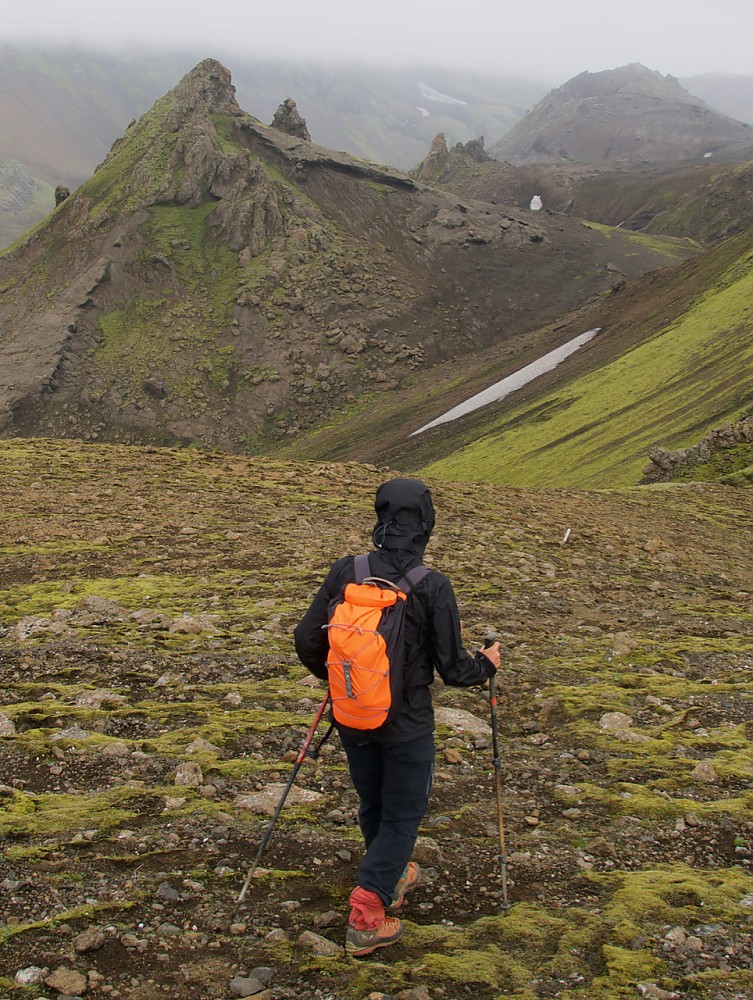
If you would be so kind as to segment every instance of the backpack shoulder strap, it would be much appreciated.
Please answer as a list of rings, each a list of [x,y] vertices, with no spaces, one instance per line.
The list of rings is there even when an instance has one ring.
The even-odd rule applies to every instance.
[[[420,563],[407,572],[398,585],[404,591],[408,592],[432,571],[430,568]]]
[[[361,585],[370,574],[370,569],[368,555],[359,555],[354,557],[355,574],[356,582]]]

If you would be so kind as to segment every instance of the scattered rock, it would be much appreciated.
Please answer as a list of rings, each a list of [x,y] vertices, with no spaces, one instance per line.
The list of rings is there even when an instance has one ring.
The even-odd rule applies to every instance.
[[[197,751],[203,751],[216,754],[221,754],[221,749],[210,742],[200,737],[198,737],[186,746],[186,753],[193,753]]]
[[[697,781],[710,784],[719,782],[719,776],[713,764],[710,760],[703,760],[691,771],[691,776]]]
[[[446,726],[460,732],[465,732],[473,735],[485,737],[491,736],[491,728],[489,724],[471,713],[463,710],[439,706],[435,710],[435,722],[439,725]]]
[[[421,866],[443,863],[443,855],[440,847],[436,840],[432,838],[424,836],[419,836],[415,845],[412,857]]]
[[[177,767],[174,781],[177,786],[185,786],[198,787],[203,784],[203,773],[201,767],[196,762],[183,762]]]
[[[61,993],[73,996],[77,996],[81,995],[87,991],[88,985],[86,977],[77,971],[61,966],[57,970],[44,980],[45,984],[51,988]]]
[[[599,721],[601,728],[611,731],[624,731],[633,725],[633,719],[629,716],[621,712],[611,712],[603,714]]]
[[[107,936],[101,928],[95,927],[91,927],[82,932],[75,938],[73,943],[75,950],[79,953],[85,953],[101,949],[105,944],[107,940]]]
[[[245,809],[262,814],[274,815],[273,814],[285,789],[285,785],[276,783],[267,786],[258,793],[247,795],[240,795],[234,800],[236,808]],[[286,804],[306,804],[316,802],[324,796],[320,793],[294,786],[293,785],[287,797]]]
[[[300,947],[305,948],[320,957],[335,957],[344,954],[344,947],[310,931],[305,931],[297,938],[297,943]]]
[[[237,976],[229,983],[229,991],[233,996],[242,998],[259,994],[265,989],[264,984],[254,977],[249,977]]]
[[[35,966],[30,966],[18,971],[15,975],[15,980],[19,985],[24,986],[40,984],[49,973],[49,969]]]
[[[14,735],[16,731],[16,727],[12,720],[3,713],[0,713],[0,737],[5,737]]]

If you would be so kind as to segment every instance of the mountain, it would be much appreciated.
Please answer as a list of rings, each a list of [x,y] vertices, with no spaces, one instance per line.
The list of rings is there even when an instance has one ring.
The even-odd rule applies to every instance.
[[[403,461],[440,476],[533,486],[591,487],[624,486],[641,481],[650,455],[697,447],[700,438],[725,424],[740,424],[738,436],[719,434],[717,444],[729,446],[727,463],[722,457],[699,475],[718,479],[730,475],[742,486],[752,479],[753,447],[748,416],[753,406],[753,322],[750,309],[753,293],[753,228],[671,271],[660,272],[618,289],[596,310],[583,312],[565,325],[573,333],[597,327],[603,332],[590,344],[558,368],[497,405],[414,439],[412,447],[403,447]],[[683,461],[665,460],[666,469],[683,465]]]
[[[753,126],[753,75],[741,75],[718,73],[710,73],[679,79],[680,84],[692,94],[700,98],[717,111]]]
[[[454,141],[467,141],[482,132],[496,137],[508,130],[547,89],[544,84],[509,78],[500,73],[460,72],[429,66],[383,69],[344,64],[317,64],[234,56],[234,79],[240,102],[268,122],[283,99],[293,98],[306,116],[312,136],[320,145],[407,169],[420,159],[435,133],[443,129]],[[110,52],[60,47],[47,49],[0,45],[0,159],[18,161],[39,183],[76,189],[104,158],[113,141],[201,58],[195,53],[171,50],[152,53]],[[0,219],[0,247],[7,245],[18,235],[15,228],[6,230]],[[51,199],[34,210],[31,225],[55,204]],[[3,179],[0,175],[0,198],[4,197]]]
[[[659,164],[584,164],[576,163],[512,165],[492,158],[485,150],[482,138],[448,148],[444,135],[436,136],[428,156],[410,173],[415,178],[461,196],[526,208],[536,193],[546,209],[624,229],[691,239],[708,246],[742,231],[753,223],[753,203],[747,194],[753,181],[753,161],[738,163],[707,162],[692,164],[663,163]]]
[[[73,436],[120,441],[199,442],[232,450],[257,450],[333,420],[366,396],[375,400],[443,360],[457,362],[493,345],[507,345],[623,279],[672,263],[695,252],[686,243],[657,241],[585,227],[579,221],[469,201],[419,185],[408,175],[312,144],[292,101],[280,109],[281,128],[270,128],[240,110],[227,69],[206,59],[125,133],[96,172],[24,241],[0,258],[0,420],[5,434]]]
[[[25,166],[17,161],[0,161],[0,247],[7,245],[19,238],[36,222],[47,213],[55,203],[55,197],[53,189],[49,184],[33,176]]]
[[[583,163],[620,162],[648,162],[713,159],[744,159],[753,157],[753,132],[749,126],[719,114],[683,89],[674,77],[664,76],[637,63],[615,69],[596,73],[582,73],[550,93],[490,149],[490,154],[514,164],[576,162]]]

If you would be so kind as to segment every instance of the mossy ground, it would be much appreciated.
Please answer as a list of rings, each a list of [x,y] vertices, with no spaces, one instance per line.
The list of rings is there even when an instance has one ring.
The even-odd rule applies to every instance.
[[[357,998],[422,985],[435,997],[592,1000],[638,997],[637,983],[653,983],[693,1000],[743,997],[750,984],[753,859],[751,719],[753,657],[753,509],[746,492],[707,484],[597,493],[525,490],[432,481],[439,521],[426,558],[450,574],[461,599],[465,642],[471,647],[492,626],[502,632],[503,664],[499,682],[510,911],[503,915],[490,743],[442,725],[432,804],[421,833],[439,846],[430,863],[437,871],[405,906],[406,933],[400,943],[369,960],[315,959],[295,941],[308,928],[341,943],[343,925],[320,929],[314,920],[328,910],[344,913],[360,853],[354,799],[336,737],[303,768],[295,785],[323,798],[285,807],[246,903],[236,911],[234,901],[267,819],[239,806],[239,798],[285,781],[322,693],[293,657],[290,632],[333,557],[368,548],[374,487],[390,473],[358,465],[292,464],[198,452],[7,440],[0,445],[0,678],[3,712],[17,731],[0,740],[2,871],[13,887],[0,931],[0,967],[10,992],[15,971],[37,961],[98,970],[129,1000],[154,1000],[176,991],[199,1000],[224,997],[233,972],[271,963],[280,996]],[[438,687],[435,702],[489,719],[483,693]],[[71,935],[93,924],[109,929],[103,950],[69,960]],[[81,609],[95,596],[117,602],[124,615],[91,622]],[[178,766],[192,761],[203,770],[201,786],[175,785]],[[676,925],[703,942],[695,953],[667,940]],[[604,729],[601,719],[617,711],[633,720],[625,733]],[[15,627],[32,618],[40,627],[23,639]],[[179,893],[174,901],[157,895],[165,881]],[[265,940],[275,927],[288,933],[287,943]],[[198,630],[170,631],[188,615]],[[179,930],[166,942],[158,929],[166,922]],[[143,948],[121,943],[127,933],[145,942]]]

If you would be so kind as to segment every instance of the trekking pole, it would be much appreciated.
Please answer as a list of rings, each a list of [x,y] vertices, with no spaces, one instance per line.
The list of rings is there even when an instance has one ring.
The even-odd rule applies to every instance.
[[[508,900],[506,851],[503,810],[502,803],[502,781],[497,716],[496,675],[492,674],[489,680],[489,688],[493,752],[495,776],[499,846],[498,858],[502,883],[502,908],[505,913],[511,908]],[[490,636],[483,641],[486,648],[492,645],[496,640]]]
[[[244,900],[250,883],[273,831],[275,823],[283,807],[285,801],[299,771],[323,714],[330,699],[329,690],[319,707],[313,723],[302,745],[287,783],[280,800],[268,824],[253,862],[248,872],[237,902],[239,904]],[[322,747],[331,733],[333,728],[332,723],[327,732],[311,754],[312,758],[317,758]]]

